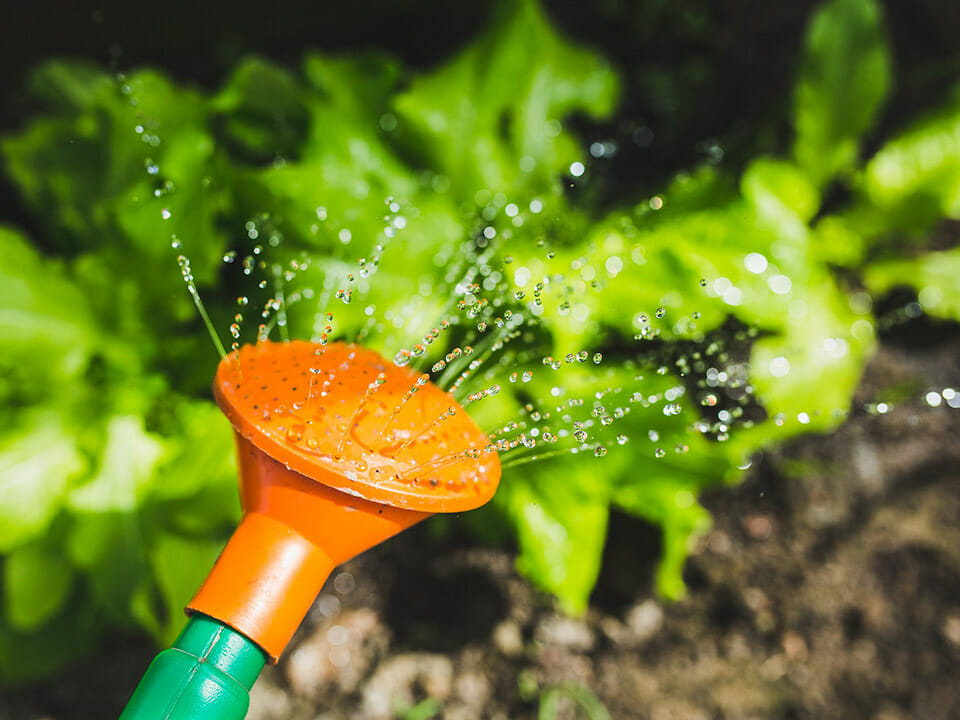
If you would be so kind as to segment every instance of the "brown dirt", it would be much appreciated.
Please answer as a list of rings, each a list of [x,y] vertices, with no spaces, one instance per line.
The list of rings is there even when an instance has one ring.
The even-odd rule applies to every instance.
[[[869,366],[847,423],[830,437],[805,437],[756,461],[746,481],[737,488],[712,490],[703,500],[716,517],[713,529],[700,541],[687,566],[688,599],[671,605],[661,604],[649,591],[657,533],[628,517],[613,518],[605,570],[588,614],[582,619],[566,618],[515,573],[510,552],[432,543],[429,526],[416,529],[342,568],[330,581],[279,666],[267,669],[252,693],[250,720],[343,720],[441,717],[447,720],[519,720],[536,718],[543,690],[558,686],[586,687],[603,702],[612,718],[707,720],[839,718],[880,720],[960,718],[960,410],[926,407],[921,398],[926,389],[960,385],[960,339],[955,329],[922,346],[905,336],[886,342]],[[153,651],[140,642],[117,638],[94,659],[47,687],[16,691],[0,701],[0,720],[61,720],[115,716]],[[885,416],[858,410],[894,387],[911,389]],[[557,718],[587,717],[562,698]],[[438,710],[434,715],[405,710],[425,710],[432,697]]]

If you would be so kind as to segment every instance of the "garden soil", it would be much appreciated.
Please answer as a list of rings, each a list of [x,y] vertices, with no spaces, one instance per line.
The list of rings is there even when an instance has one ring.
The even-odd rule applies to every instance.
[[[549,718],[591,718],[570,699],[582,687],[601,700],[611,717],[643,720],[848,719],[960,719],[960,410],[928,406],[922,398],[929,389],[960,386],[960,331],[913,323],[887,337],[868,367],[847,422],[833,435],[806,437],[756,459],[741,486],[711,490],[703,499],[715,517],[714,528],[699,540],[686,568],[688,597],[672,604],[660,601],[651,590],[658,531],[624,515],[612,518],[604,570],[587,614],[570,619],[515,573],[512,553],[454,542],[437,543],[428,522],[336,571],[279,665],[267,669],[254,689],[249,720],[426,720],[533,720],[548,697],[557,701]],[[0,720],[84,720],[115,717],[155,650],[141,640],[117,637],[92,658],[49,685],[6,692],[0,699]],[[867,413],[867,404],[895,398],[886,414]]]

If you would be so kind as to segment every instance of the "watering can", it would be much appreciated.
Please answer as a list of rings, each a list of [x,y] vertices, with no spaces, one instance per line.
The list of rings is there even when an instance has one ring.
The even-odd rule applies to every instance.
[[[240,349],[220,362],[214,382],[214,397],[235,428],[243,518],[203,584],[186,608],[190,620],[176,641],[153,660],[119,720],[242,720],[249,708],[249,691],[266,663],[276,663],[334,567],[437,512],[459,512],[480,506],[493,496],[500,478],[500,464],[485,435],[450,395],[428,381],[426,376],[388,362],[373,352],[352,344],[266,341]]]

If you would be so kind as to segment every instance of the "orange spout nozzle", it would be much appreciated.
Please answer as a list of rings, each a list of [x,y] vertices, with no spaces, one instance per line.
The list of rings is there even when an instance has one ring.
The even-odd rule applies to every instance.
[[[455,512],[475,508],[493,497],[501,472],[496,453],[490,452],[487,438],[451,396],[411,370],[386,362],[377,354],[354,345],[334,343],[327,346],[298,341],[247,346],[220,363],[214,386],[216,400],[236,429],[244,518],[188,608],[224,622],[257,643],[275,663],[334,567],[436,512]]]

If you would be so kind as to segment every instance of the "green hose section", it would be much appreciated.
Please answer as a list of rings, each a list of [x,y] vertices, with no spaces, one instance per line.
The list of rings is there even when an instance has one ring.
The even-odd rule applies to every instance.
[[[266,662],[266,655],[255,643],[233,629],[207,616],[195,613],[171,648],[163,651],[153,660],[122,714],[119,720],[244,720],[249,706],[249,692]]]

